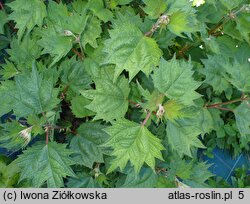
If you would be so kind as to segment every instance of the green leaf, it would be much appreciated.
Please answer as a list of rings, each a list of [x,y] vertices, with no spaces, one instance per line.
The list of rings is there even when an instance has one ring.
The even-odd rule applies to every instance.
[[[79,14],[75,12],[69,12],[66,5],[62,3],[57,4],[56,2],[50,0],[48,7],[48,15],[49,21],[46,27],[39,31],[41,38],[38,42],[44,49],[42,54],[50,54],[53,58],[53,62],[49,65],[52,66],[56,63],[62,58],[66,56],[69,51],[71,50],[73,43],[77,43],[80,39],[79,38],[80,35],[84,30],[87,24],[88,17],[85,12]]]
[[[156,185],[158,177],[156,173],[150,168],[142,167],[139,174],[137,172],[136,173],[132,167],[130,170],[127,174],[126,179],[123,185],[122,185],[118,187],[125,188],[152,188]]]
[[[148,0],[143,0],[143,1],[145,4],[146,5],[143,10],[144,10],[144,12],[148,14],[152,19],[156,19],[157,18],[163,13],[164,13],[167,8],[167,4],[165,0],[154,0],[156,1]]]
[[[105,130],[111,137],[105,145],[107,147],[112,147],[114,151],[113,150],[112,156],[116,157],[111,161],[111,165],[108,170],[108,173],[113,172],[118,166],[120,169],[124,169],[130,160],[132,166],[134,166],[135,172],[138,174],[145,161],[146,164],[154,170],[155,166],[155,158],[163,160],[162,156],[161,151],[165,149],[161,143],[161,141],[155,136],[144,126],[128,120],[124,119],[123,120],[119,120],[113,123],[113,126],[106,128]]]
[[[221,0],[220,2],[229,10],[231,10],[237,7],[246,0]]]
[[[7,60],[5,65],[4,63],[2,66],[3,69],[0,70],[0,75],[2,75],[2,78],[5,80],[13,77],[19,73],[19,72],[16,68],[14,64],[8,61]]]
[[[106,23],[106,22],[110,21],[113,17],[113,13],[109,10],[104,7],[103,0],[89,0],[87,7],[92,11],[94,15],[98,17],[98,18]]]
[[[248,103],[249,102],[244,102],[236,108],[234,112],[235,113],[236,123],[237,126],[242,137],[245,137],[250,134],[250,107]]]
[[[6,105],[9,109],[9,112],[12,108],[17,116],[22,116],[24,117],[33,114],[39,114],[51,110],[56,107],[60,100],[57,98],[58,94],[58,89],[54,88],[53,81],[53,77],[45,78],[42,73],[38,73],[36,66],[33,63],[32,74],[21,74],[15,77],[15,85],[11,84],[12,83],[7,83],[5,89],[6,87],[5,93],[3,92],[6,96],[7,101],[5,101]],[[7,104],[8,100],[11,103]],[[0,93],[1,95],[1,90]]]
[[[23,180],[27,179],[31,180],[32,186],[37,187],[41,187],[46,183],[48,188],[58,188],[64,186],[63,178],[67,176],[76,177],[70,166],[76,163],[69,157],[73,152],[70,150],[66,149],[66,144],[58,144],[55,142],[50,142],[48,145],[40,144],[33,145],[31,148],[29,148],[14,161],[14,164],[20,168],[21,173],[20,177],[19,182]]]
[[[46,121],[44,117],[43,116],[40,118],[36,115],[30,115],[29,117],[28,115],[27,122],[31,127],[32,125],[32,133],[34,133],[34,135],[43,134],[44,132],[43,125],[46,124]]]
[[[77,163],[77,164],[86,166],[87,167],[92,168],[94,162],[102,163],[103,162],[103,152],[100,146],[102,144],[108,139],[108,136],[103,130],[106,126],[99,124],[101,123],[95,122],[89,122],[87,123],[83,123],[77,130],[77,135],[73,137],[73,138],[70,143],[70,149],[75,152],[73,155],[73,157]]]
[[[129,76],[130,82],[134,78],[136,74],[140,71],[144,72],[148,77],[154,67],[158,65],[162,52],[159,48],[156,42],[152,39],[143,35],[143,33],[133,24],[124,22],[123,25],[115,26],[114,29],[109,31],[111,38],[105,41],[104,51],[106,54],[105,64],[115,64],[116,66],[114,80],[121,74],[123,70],[129,71]]]
[[[59,4],[53,1],[49,1],[48,10],[48,16],[49,20],[53,23],[53,26],[57,32],[58,33],[62,35],[63,34],[65,30],[72,32],[74,34],[81,34],[84,30],[87,24],[88,17],[85,12],[78,13],[74,11],[73,12],[69,12],[67,8],[67,5],[60,2]]]
[[[41,34],[41,38],[38,42],[38,43],[42,48],[43,46],[43,50],[42,54],[50,54],[53,58],[53,60],[49,67],[51,67],[56,63],[62,58],[67,55],[67,53],[71,50],[73,42],[74,41],[70,38],[72,37],[65,36],[64,37],[62,33],[57,33],[55,29],[52,27],[48,27],[41,30],[40,36]]]
[[[3,101],[5,102],[1,102],[0,111],[0,115],[3,115],[11,111],[13,107],[13,100],[9,93],[11,91],[9,90],[14,90],[15,86],[14,82],[12,81],[3,81],[5,82],[1,82],[0,89],[0,98],[5,100]]]
[[[165,118],[171,120],[169,121],[173,121],[177,119],[182,118],[186,116],[185,112],[183,110],[184,106],[176,101],[174,100],[168,100],[163,106],[165,111],[165,115],[164,113]]]
[[[93,48],[97,48],[98,44],[97,43],[97,38],[101,37],[102,30],[101,27],[101,21],[97,18],[93,16],[93,17],[90,18],[89,22],[88,22],[84,31],[81,38],[81,42],[84,48],[85,48],[86,44],[90,44]]]
[[[244,64],[241,64],[236,61],[235,60],[233,64],[230,63],[226,64],[225,63],[223,67],[224,67],[226,74],[224,74],[225,79],[233,85],[239,90],[243,92],[248,92],[250,89],[250,73],[249,62],[245,62]]]
[[[148,110],[152,112],[158,110],[159,106],[160,105],[161,105],[164,99],[164,94],[159,93],[159,91],[158,90],[154,90],[151,94],[148,90],[144,90],[142,86],[138,83],[137,84],[140,91],[143,96],[143,97],[146,102],[140,103],[140,104],[143,108]]]
[[[196,18],[194,13],[190,12],[190,13],[185,12],[180,10],[180,11],[173,13],[170,17],[170,22],[167,27],[172,33],[176,35],[182,37],[186,37],[182,34],[184,33],[188,35],[189,36],[191,36],[191,33],[197,32],[199,30],[198,27],[198,22]]]
[[[241,13],[237,19],[236,17],[236,24],[237,24],[236,28],[247,42],[250,44],[250,38],[249,36],[250,32],[250,28],[249,24],[250,20],[250,13]]]
[[[205,163],[207,162],[197,162],[197,164],[194,163],[192,171],[192,173],[189,179],[184,182],[188,184],[188,181],[192,181],[197,185],[203,185],[207,187],[209,186],[204,184],[209,178],[214,176],[208,169],[213,165],[209,164]],[[190,187],[194,187],[196,186],[192,186]]]
[[[4,26],[8,21],[7,16],[4,10],[0,10],[0,20],[1,18],[0,25],[0,34],[4,34]]]
[[[193,161],[187,162],[187,161],[183,159],[179,159],[178,157],[174,157],[172,161],[171,159],[170,166],[169,175],[173,177],[175,175],[179,178],[181,178],[183,183],[187,185],[195,188],[196,187],[208,187],[207,183],[206,185],[205,183],[209,178],[213,176],[213,174],[207,169],[212,166],[210,165],[212,164],[207,164],[204,162],[199,162]]]
[[[123,118],[128,109],[128,97],[130,90],[129,86],[128,81],[125,77],[121,77],[114,83],[112,78],[112,74],[107,73],[103,68],[99,77],[94,79],[96,90],[81,91],[81,93],[84,97],[94,100],[88,105],[84,107],[96,113],[94,120],[102,119],[106,121],[111,121],[115,119]]]
[[[46,7],[43,1],[39,0],[30,0],[28,4],[27,5],[27,1],[23,0],[15,0],[8,4],[7,4],[12,10],[13,11],[8,17],[9,20],[14,20],[16,23],[16,28],[18,28],[18,33],[17,31],[18,39],[19,43],[27,29],[27,33],[30,33],[33,28],[37,25],[37,26],[41,27],[43,23],[43,19],[47,16]]]
[[[19,177],[19,173],[18,175],[19,170],[17,166],[10,164],[9,165],[5,164],[5,162],[0,159],[0,188],[11,188],[16,187],[13,185],[17,184]]]
[[[69,178],[66,184],[67,188],[99,188],[100,186],[93,178],[85,173],[79,173],[78,175],[77,173],[77,178]]]
[[[220,55],[213,55],[215,56],[208,55],[208,59],[203,59],[202,62],[204,63],[205,67],[205,69],[200,72],[206,76],[206,80],[204,82],[212,86],[215,92],[219,94],[225,91],[231,87],[230,83],[223,77],[224,70],[222,67],[226,64],[228,64],[228,59]]]
[[[198,137],[202,132],[202,131],[199,125],[196,120],[195,115],[191,118],[180,119],[174,123],[168,120],[166,132],[167,130],[167,138],[168,142],[172,149],[176,151],[180,156],[186,155],[192,157],[191,148],[194,147],[201,148],[205,148],[204,146],[198,138]]]
[[[95,113],[91,111],[84,107],[90,104],[91,102],[90,100],[82,96],[77,96],[75,97],[71,100],[71,109],[73,114],[78,118],[83,118],[87,116],[91,116],[96,114]]]
[[[193,100],[194,100],[200,97],[200,95],[196,92],[195,91],[200,85],[200,83],[194,80],[192,76],[195,73],[193,72],[191,62],[177,61],[174,56],[173,60],[167,61],[163,60],[165,59],[161,59],[159,67],[154,73],[153,76],[153,81],[155,86],[160,92],[165,94],[169,99],[175,99],[173,100],[179,101],[185,105],[193,105]]]
[[[1,136],[0,137],[0,141],[1,147],[6,148],[6,149],[16,151],[20,149],[25,146],[26,140],[28,143],[31,137],[30,133],[30,131],[27,131],[27,134],[21,134],[25,129],[27,130],[25,126],[22,126],[19,122],[15,121],[11,122],[10,122],[3,124],[0,125],[0,132]],[[30,138],[28,138],[26,137],[30,137]]]
[[[83,62],[79,60],[79,61],[74,57],[73,57],[70,59],[64,60],[60,65],[59,69],[61,72],[62,73],[61,78],[64,89],[70,89],[76,93],[79,94],[79,91],[84,89],[89,88],[92,81],[89,75],[87,74],[86,67],[85,67]]]
[[[169,169],[169,177],[171,178],[175,178],[177,176],[178,178],[185,179],[191,178],[192,173],[192,169],[193,165],[191,162],[186,162],[186,160],[182,159],[181,160],[178,156],[174,156],[176,157],[171,158]]]
[[[117,1],[118,4],[120,5],[124,5],[128,4],[134,0],[114,0]]]
[[[7,49],[7,52],[10,56],[10,60],[15,63],[20,71],[27,70],[29,67],[31,70],[32,64],[32,62],[40,57],[41,53],[41,47],[37,45],[37,39],[28,35],[25,35],[20,43],[18,43],[17,39],[14,39],[12,40],[10,45],[11,49]]]
[[[167,176],[168,177],[164,176],[159,176],[158,179],[158,181],[156,185],[156,188],[176,188],[176,181],[173,179],[171,179]]]

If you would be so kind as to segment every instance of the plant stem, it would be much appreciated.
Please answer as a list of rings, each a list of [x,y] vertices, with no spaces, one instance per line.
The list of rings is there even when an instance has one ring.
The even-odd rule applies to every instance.
[[[82,57],[81,53],[79,53],[76,49],[72,48],[72,50],[82,61],[83,59],[83,55]]]
[[[233,110],[228,108],[224,108],[219,106],[217,107],[212,107],[216,109],[223,110],[233,112],[235,111]]]
[[[81,51],[82,61],[85,57],[82,45],[81,44],[80,40],[79,39],[79,43],[78,43]]]
[[[169,22],[169,16],[166,14],[162,14],[164,15],[161,15],[157,21],[152,27],[150,30],[151,31],[146,32],[144,35],[148,37],[152,37],[152,36],[156,30],[162,26],[163,25],[167,25]]]
[[[49,141],[49,134],[50,128],[48,126],[45,128],[46,136],[46,145],[48,145]]]
[[[128,102],[135,105],[135,107],[139,107],[138,108],[142,106],[140,104],[133,101],[129,99],[128,98]]]
[[[211,35],[216,37],[221,35],[215,32],[217,31],[217,30],[221,28],[230,20],[236,18],[237,15],[244,10],[247,6],[248,5],[243,5],[239,10],[231,12],[229,15],[222,17],[220,21],[216,24],[216,26],[208,31],[208,35],[210,36]],[[192,45],[186,45],[178,52],[180,56],[186,59],[185,52],[192,48],[196,45],[196,43]]]
[[[149,112],[144,120],[142,124],[142,126],[146,126],[145,125],[150,117],[151,116],[151,112]]]
[[[210,105],[207,105],[204,107],[209,108],[215,108],[220,106],[227,105],[239,102],[250,99],[247,97],[243,98],[241,98],[225,102],[218,103]]]
[[[3,9],[4,11],[4,7],[2,3],[0,1],[0,9]]]

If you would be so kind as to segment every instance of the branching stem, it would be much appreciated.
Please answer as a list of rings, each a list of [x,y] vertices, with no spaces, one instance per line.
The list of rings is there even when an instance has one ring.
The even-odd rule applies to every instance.
[[[149,112],[144,120],[142,124],[142,126],[146,126],[145,125],[150,117],[152,112]]]
[[[227,16],[222,17],[220,21],[217,23],[215,27],[208,31],[208,35],[210,36],[211,35],[216,37],[222,34],[220,32],[218,35],[217,30],[222,28],[229,20],[236,18],[236,17],[239,13],[243,11],[247,8],[248,8],[248,5],[243,5],[241,8],[235,11],[230,12]],[[194,44],[187,45],[187,44],[177,53],[182,57],[186,59],[185,52],[194,47],[198,43],[194,43]]]

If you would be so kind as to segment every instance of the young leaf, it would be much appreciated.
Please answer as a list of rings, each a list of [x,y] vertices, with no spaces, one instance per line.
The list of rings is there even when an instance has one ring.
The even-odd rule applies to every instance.
[[[0,70],[0,75],[2,75],[2,78],[5,80],[11,78],[19,73],[19,72],[16,68],[14,64],[8,61],[7,60],[5,65],[4,63],[2,66],[3,69]]]
[[[168,100],[163,106],[165,111],[165,115],[164,113],[165,118],[171,120],[169,121],[173,121],[175,120],[186,116],[186,114],[182,111],[184,107],[183,105],[174,100]]]
[[[148,77],[154,67],[158,65],[162,52],[159,48],[156,42],[152,39],[143,35],[143,34],[134,24],[128,23],[124,23],[123,25],[115,26],[113,30],[109,31],[111,38],[105,41],[104,51],[106,54],[105,64],[115,64],[116,66],[114,78],[115,80],[121,74],[123,70],[129,71],[129,76],[130,82],[134,78],[136,74],[140,71],[144,72]]]
[[[189,13],[183,11],[179,11],[174,13],[170,16],[170,22],[167,27],[172,33],[176,35],[182,37],[186,37],[182,34],[184,33],[190,36],[192,32],[193,33],[198,31],[198,22],[196,18],[194,13],[191,12]]]
[[[18,32],[17,34],[19,43],[22,38],[27,29],[27,33],[30,33],[33,28],[37,25],[41,27],[43,23],[43,19],[47,16],[46,7],[43,1],[39,0],[30,0],[28,4],[26,0],[15,0],[8,4],[8,5],[13,11],[8,17],[9,20],[14,20],[16,23],[16,28],[18,28]]]
[[[146,127],[125,119],[122,120],[119,120],[113,123],[113,126],[106,128],[105,131],[111,136],[107,143],[105,143],[105,147],[112,147],[114,150],[112,154],[115,158],[111,161],[111,165],[108,170],[108,173],[113,172],[118,166],[120,169],[124,169],[130,160],[132,166],[134,166],[135,172],[138,174],[145,161],[145,163],[154,170],[155,166],[155,158],[163,160],[162,156],[161,151],[165,149],[158,138],[151,133]]]
[[[49,188],[58,188],[64,186],[63,178],[67,176],[75,177],[76,176],[70,166],[76,163],[69,157],[73,152],[70,150],[66,149],[66,144],[58,144],[54,142],[50,142],[48,145],[38,144],[34,145],[30,148],[24,151],[24,153],[19,156],[13,163],[19,167],[21,172],[19,182],[23,180],[28,179],[32,181],[32,186],[39,187],[43,186],[45,182]]]
[[[103,130],[106,126],[99,124],[101,123],[89,122],[89,123],[85,123],[80,126],[77,130],[77,135],[73,137],[73,138],[70,143],[70,149],[75,152],[72,156],[79,165],[83,165],[87,167],[92,168],[94,162],[97,162],[102,163],[103,161],[103,153],[100,145],[107,141],[108,136]]]
[[[142,86],[138,83],[138,87],[141,93],[146,101],[147,102],[141,103],[141,105],[143,108],[148,110],[152,112],[158,110],[159,106],[160,105],[161,105],[164,99],[164,94],[159,93],[159,91],[158,90],[154,90],[151,94],[148,90],[144,90]]]
[[[190,60],[189,62],[179,61],[174,58],[172,60],[168,61],[161,59],[159,67],[160,68],[156,70],[153,75],[153,81],[155,86],[160,92],[165,94],[169,99],[173,99],[177,101],[179,101],[185,105],[192,105],[194,100],[200,97],[200,95],[196,92],[195,91],[200,85],[200,83],[194,80],[192,76],[194,72],[193,70],[192,72],[192,66]]]
[[[95,78],[94,81],[96,86],[96,90],[81,91],[81,93],[84,97],[94,100],[88,105],[84,107],[96,113],[94,120],[102,119],[107,121],[111,121],[115,119],[123,118],[128,108],[128,97],[130,90],[129,86],[128,81],[125,77],[120,77],[114,84],[111,73],[111,77],[105,70],[102,70],[102,73],[99,78]]]

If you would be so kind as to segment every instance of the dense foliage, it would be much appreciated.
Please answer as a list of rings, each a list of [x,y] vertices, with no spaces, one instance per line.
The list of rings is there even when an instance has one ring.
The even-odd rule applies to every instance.
[[[250,131],[250,0],[73,0],[49,1],[37,0],[8,0],[0,4],[0,54],[2,61],[0,72],[0,116],[5,115],[0,126],[0,147],[7,149],[9,158],[0,156],[0,187],[175,187],[179,186],[204,187],[220,187],[229,186],[226,182],[214,177],[208,169],[210,165],[200,159],[199,152],[211,156],[214,146],[230,151],[233,157],[243,154],[249,155]],[[235,187],[244,187],[250,184],[246,169],[238,169],[232,181]]]

